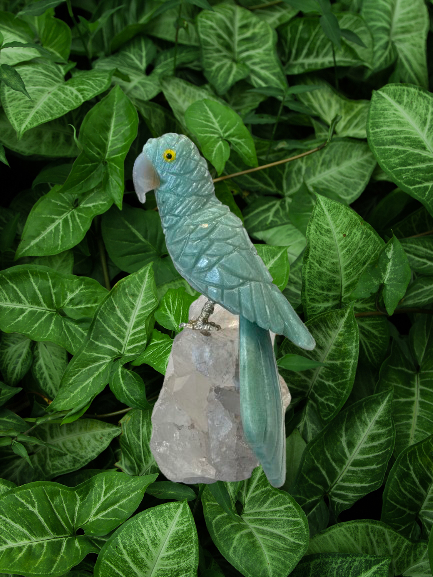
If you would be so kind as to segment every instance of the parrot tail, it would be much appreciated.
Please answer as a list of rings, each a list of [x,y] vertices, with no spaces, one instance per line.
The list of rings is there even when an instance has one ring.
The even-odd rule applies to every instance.
[[[286,467],[286,447],[284,415],[279,378],[270,332],[249,321],[241,315],[239,319],[239,362],[240,398],[241,418],[245,437],[250,447],[259,461],[271,485],[275,487],[280,487],[285,483]]]

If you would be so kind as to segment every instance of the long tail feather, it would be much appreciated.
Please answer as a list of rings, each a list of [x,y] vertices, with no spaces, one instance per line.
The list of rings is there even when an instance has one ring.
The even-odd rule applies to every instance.
[[[275,487],[280,487],[285,483],[286,465],[285,432],[283,406],[277,368],[269,331],[264,329],[240,315],[239,324],[240,391],[241,416],[245,437],[252,450],[261,464],[270,483]]]

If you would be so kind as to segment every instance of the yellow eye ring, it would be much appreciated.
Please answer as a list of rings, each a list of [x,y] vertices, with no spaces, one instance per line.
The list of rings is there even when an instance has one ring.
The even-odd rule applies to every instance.
[[[163,159],[167,162],[172,162],[174,161],[176,157],[176,153],[175,151],[171,149],[168,149],[164,151],[163,155]]]

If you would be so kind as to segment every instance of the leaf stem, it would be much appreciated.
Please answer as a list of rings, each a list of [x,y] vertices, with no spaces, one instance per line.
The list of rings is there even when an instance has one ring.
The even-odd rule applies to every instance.
[[[97,241],[98,245],[99,253],[102,267],[105,285],[105,286],[109,291],[111,290],[110,279],[109,275],[107,262],[105,248],[102,238],[98,235]]]
[[[99,418],[106,418],[119,415],[128,412],[134,408],[132,407],[128,407],[128,408],[113,412],[104,414],[92,414],[86,413],[85,415],[86,417]]]
[[[69,15],[77,28],[78,32],[79,35],[85,51],[86,56],[90,64],[91,64],[91,57],[86,43],[80,27],[78,22],[75,17],[73,13],[71,2],[71,0],[66,0]]]
[[[424,314],[433,314],[433,309],[425,309],[419,308],[413,307],[415,308],[409,308],[399,309],[395,310],[393,314],[415,313]],[[370,311],[366,312],[354,313],[356,318],[362,317],[383,316],[390,316],[386,312],[378,311]]]
[[[286,92],[284,92],[275,123],[269,144],[265,160],[266,163],[268,159],[268,158],[272,145],[276,131],[280,118],[282,112],[285,99],[286,95]]]
[[[309,155],[318,151],[324,148],[328,143],[328,141],[323,143],[317,147],[313,149],[292,157],[261,166],[249,169],[243,171],[220,177],[213,179],[213,182],[217,182],[242,175],[261,170],[282,164],[288,162],[290,162]]]
[[[406,237],[403,238],[414,238],[421,237],[433,234],[433,230],[430,230],[423,233],[418,234]]]

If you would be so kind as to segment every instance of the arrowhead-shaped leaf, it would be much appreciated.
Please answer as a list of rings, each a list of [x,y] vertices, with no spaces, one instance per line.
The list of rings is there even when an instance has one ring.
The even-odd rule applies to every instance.
[[[63,376],[60,390],[54,401],[50,406],[50,410],[77,409],[84,406],[103,390],[109,380],[110,369],[113,362],[120,358],[123,364],[138,357],[147,343],[150,316],[158,304],[152,267],[150,263],[137,272],[122,279],[115,285],[99,307],[88,333],[85,342],[69,364]]]

